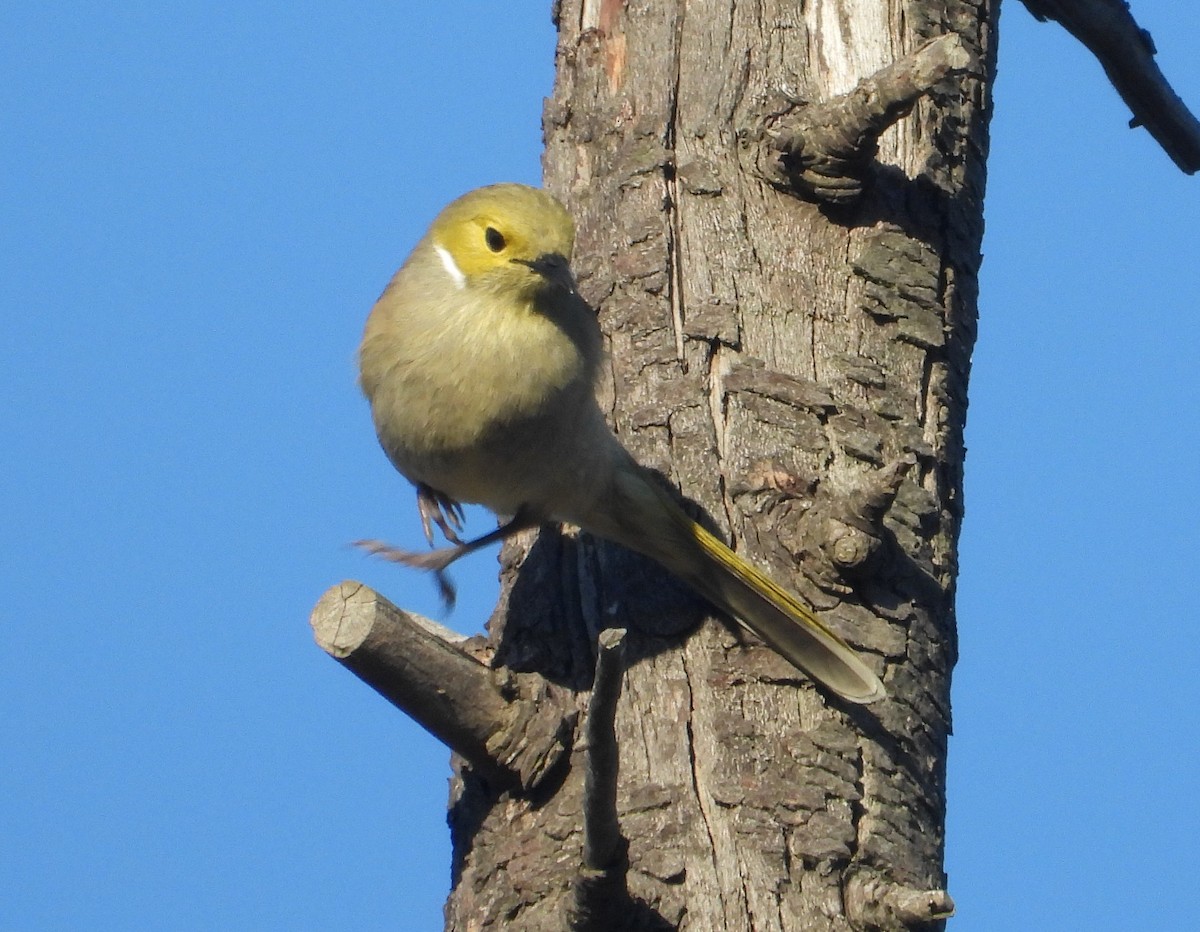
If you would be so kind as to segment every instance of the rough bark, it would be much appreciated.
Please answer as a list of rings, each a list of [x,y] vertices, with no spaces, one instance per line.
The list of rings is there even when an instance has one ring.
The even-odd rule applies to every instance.
[[[601,390],[618,434],[643,463],[660,469],[747,554],[813,603],[831,625],[874,660],[891,693],[887,702],[861,710],[831,701],[768,649],[705,616],[705,608],[655,567],[617,548],[574,534],[527,534],[504,550],[504,593],[490,626],[498,664],[586,692],[600,628],[627,627],[627,674],[616,720],[621,770],[616,806],[628,850],[629,928],[794,930],[934,927],[949,908],[942,866],[950,671],[955,657],[953,599],[968,366],[974,335],[994,6],[992,2],[782,2],[566,0],[559,7],[558,82],[545,110],[546,181],[578,218],[576,270],[609,340],[608,372]],[[453,798],[454,890],[446,911],[448,929],[565,929],[582,850],[583,750],[576,746],[557,783],[526,795],[500,789],[464,766]],[[829,101],[946,32],[955,34],[984,78],[966,74],[917,96],[910,116],[870,141],[856,197],[824,204],[780,181],[778,136],[808,103]]]

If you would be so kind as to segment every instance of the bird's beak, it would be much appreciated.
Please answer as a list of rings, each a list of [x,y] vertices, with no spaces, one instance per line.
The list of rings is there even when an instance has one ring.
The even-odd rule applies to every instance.
[[[551,283],[560,287],[570,294],[578,294],[578,288],[566,257],[558,253],[546,253],[531,261],[519,259],[511,260],[528,267]]]

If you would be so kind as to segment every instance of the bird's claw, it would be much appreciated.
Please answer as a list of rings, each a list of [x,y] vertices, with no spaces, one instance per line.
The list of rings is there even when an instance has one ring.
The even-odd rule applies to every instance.
[[[463,529],[464,513],[462,507],[457,501],[427,485],[421,484],[417,486],[417,504],[423,530],[428,543],[433,547],[433,525],[437,526],[446,540],[454,545],[462,545],[462,540],[457,533]]]

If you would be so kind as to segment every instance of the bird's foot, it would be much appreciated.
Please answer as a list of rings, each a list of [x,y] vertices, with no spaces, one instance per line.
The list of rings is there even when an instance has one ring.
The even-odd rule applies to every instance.
[[[502,540],[522,530],[536,525],[537,519],[526,509],[521,509],[509,522],[471,541],[463,542],[454,537],[453,545],[421,553],[414,552],[393,547],[381,541],[368,539],[356,541],[354,545],[372,554],[393,562],[434,573],[447,608],[454,607],[455,591],[444,571],[455,560],[483,547]],[[449,503],[446,507],[462,512],[457,503],[429,489],[429,499],[440,504]]]
[[[407,566],[428,571],[433,573],[443,601],[447,608],[453,608],[456,600],[456,591],[445,570],[463,551],[462,544],[421,553],[399,549],[379,540],[367,539],[355,541],[353,545],[385,560]]]
[[[433,547],[433,524],[437,526],[446,540],[454,545],[461,545],[462,541],[457,533],[463,529],[464,514],[462,507],[457,501],[425,484],[417,484],[417,504],[423,530],[428,543]]]

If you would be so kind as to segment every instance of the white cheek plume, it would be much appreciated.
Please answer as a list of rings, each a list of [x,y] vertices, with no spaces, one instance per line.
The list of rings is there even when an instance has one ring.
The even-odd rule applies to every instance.
[[[443,266],[454,282],[457,288],[461,290],[466,286],[466,277],[457,265],[449,251],[440,245],[433,245],[435,250]]]

